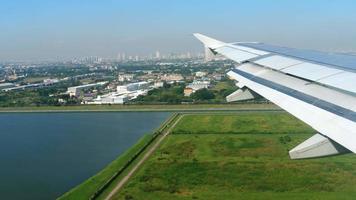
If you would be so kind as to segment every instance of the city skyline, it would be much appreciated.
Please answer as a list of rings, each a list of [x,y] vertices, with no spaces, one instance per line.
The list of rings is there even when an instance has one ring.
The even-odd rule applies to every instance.
[[[95,60],[96,62],[105,60],[116,61],[147,61],[151,60],[154,61],[178,59],[185,59],[202,58],[205,56],[203,52],[167,52],[162,53],[162,52],[157,50],[157,51],[146,54],[128,54],[125,52],[119,52],[116,56],[112,57],[89,56],[79,57],[78,57],[71,59],[72,61],[83,60]]]
[[[356,15],[354,11],[356,7],[356,2],[349,0],[344,0],[336,2],[328,2],[317,0],[311,2],[306,0],[298,1],[236,1],[228,0],[218,1],[212,0],[208,1],[198,0],[187,3],[178,0],[166,1],[161,0],[151,1],[138,0],[128,1],[97,1],[91,0],[83,2],[75,1],[47,1],[41,0],[27,1],[16,0],[3,2],[0,11],[0,61],[63,60],[68,60],[79,57],[95,56],[109,58],[115,58],[119,52],[124,52],[128,55],[147,55],[158,50],[162,52],[203,52],[200,44],[194,40],[192,33],[199,32],[218,37],[226,41],[235,42],[236,38],[240,41],[256,41],[300,48],[328,51],[349,52],[356,52],[356,42],[353,38],[356,34]],[[210,15],[210,11],[219,14]]]

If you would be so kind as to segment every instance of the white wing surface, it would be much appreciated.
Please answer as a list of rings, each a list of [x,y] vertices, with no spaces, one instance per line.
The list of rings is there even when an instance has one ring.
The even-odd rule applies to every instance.
[[[316,130],[317,134],[290,151],[291,159],[307,158],[333,155],[349,151],[356,153],[356,56],[337,54],[322,53],[317,51],[303,50],[274,46],[261,43],[225,43],[208,37],[201,34],[194,34],[207,48],[215,54],[220,54],[236,62],[238,65],[227,74],[237,81],[241,89],[227,98],[241,100],[253,97],[248,90],[251,90],[266,98],[306,123]]]

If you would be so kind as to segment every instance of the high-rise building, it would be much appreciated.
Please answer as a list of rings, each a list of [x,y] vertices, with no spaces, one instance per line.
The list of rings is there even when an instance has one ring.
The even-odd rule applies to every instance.
[[[190,59],[191,57],[191,53],[189,51],[187,54],[187,58]]]
[[[158,51],[156,51],[156,59],[160,59],[160,52]]]
[[[122,61],[121,53],[118,53],[117,57],[117,61]]]

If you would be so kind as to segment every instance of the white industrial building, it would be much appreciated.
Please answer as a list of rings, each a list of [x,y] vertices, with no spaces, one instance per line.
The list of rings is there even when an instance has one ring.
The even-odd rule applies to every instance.
[[[106,95],[100,96],[99,96],[95,99],[91,101],[85,102],[87,104],[94,104],[98,105],[107,104],[123,104],[129,100],[128,96],[126,95],[118,95],[114,93],[111,93]]]
[[[73,96],[77,97],[80,96],[81,92],[84,90],[97,87],[101,87],[106,84],[108,83],[106,82],[99,82],[97,83],[89,84],[72,87],[70,87],[67,89],[67,93],[72,97]]]
[[[147,82],[140,82],[136,83],[132,83],[125,85],[117,86],[117,92],[114,92],[107,94],[99,96],[97,98],[90,101],[86,101],[83,103],[88,104],[95,104],[99,105],[104,104],[123,104],[128,101],[136,98],[141,95],[146,95],[147,93],[151,88],[150,89],[150,84]]]
[[[52,85],[60,82],[60,80],[58,79],[45,79],[44,81],[43,79],[43,84],[46,85]]]
[[[195,73],[196,78],[197,77],[201,77],[199,78],[206,76],[208,73],[207,72],[199,71]]]
[[[145,90],[149,88],[150,84],[148,82],[142,81],[143,82],[132,83],[125,85],[117,86],[117,93],[122,94],[138,90]]]
[[[164,86],[164,82],[158,81],[160,82],[155,82],[153,86],[153,88],[160,88]]]
[[[193,91],[197,91],[197,90],[205,88],[209,88],[210,84],[210,82],[208,81],[193,81],[192,83],[188,84],[187,88],[188,87],[193,89]]]
[[[132,81],[134,78],[134,74],[119,74],[118,76],[118,80],[119,82]]]
[[[170,83],[177,82],[184,80],[184,77],[182,75],[178,74],[166,74],[160,78],[162,79],[160,80],[165,81]]]

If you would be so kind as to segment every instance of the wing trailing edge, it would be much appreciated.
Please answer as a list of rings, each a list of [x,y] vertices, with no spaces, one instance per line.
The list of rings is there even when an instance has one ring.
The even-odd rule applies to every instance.
[[[334,63],[309,61],[297,56],[295,57],[267,49],[255,48],[261,43],[226,43],[206,36],[201,34],[194,34],[210,51],[217,53],[236,62],[237,66],[228,73],[230,77],[236,80],[240,89],[227,97],[227,101],[237,101],[251,99],[255,97],[254,92],[264,97],[312,127],[319,133],[312,137],[291,150],[289,154],[292,159],[313,158],[352,152],[356,153],[356,73],[339,66],[333,66]]]

